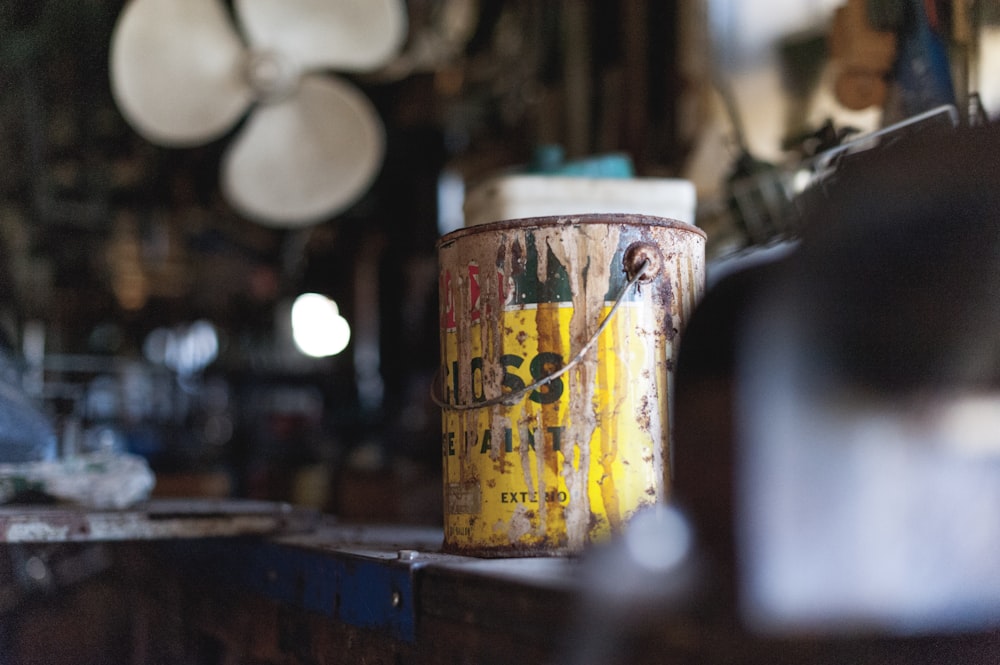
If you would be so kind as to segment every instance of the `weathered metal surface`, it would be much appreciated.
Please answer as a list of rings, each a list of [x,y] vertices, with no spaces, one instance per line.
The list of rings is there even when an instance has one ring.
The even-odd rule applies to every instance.
[[[378,554],[361,555],[331,547],[300,546],[293,543],[254,539],[224,540],[207,539],[175,545],[175,558],[188,573],[208,586],[255,594],[355,627],[380,631],[390,638],[413,642],[416,636],[416,608],[413,573],[420,566],[420,559],[400,558],[396,552],[386,550]]]
[[[440,551],[442,533],[440,528],[342,525],[331,518],[323,518],[312,532],[271,538],[209,539],[169,543],[164,546],[172,566],[178,566],[195,585],[258,596],[351,626],[378,632],[394,640],[411,643],[417,639],[418,617],[422,609],[416,581],[427,569],[468,581],[491,580],[495,583],[549,589],[553,598],[565,598],[575,586],[577,563],[567,558],[481,559],[446,554]],[[482,597],[477,606],[490,607],[493,614],[505,611],[489,597]]]
[[[675,220],[634,215],[587,215],[497,222],[450,233],[439,242],[442,372],[445,403],[463,408],[484,401],[483,408],[466,410],[443,408],[443,449],[446,551],[485,556],[556,555],[581,551],[588,544],[620,531],[636,509],[665,499],[669,485],[670,400],[675,342],[704,287],[704,232]],[[513,404],[490,401],[514,393],[559,369],[591,340],[630,278],[647,259],[646,270],[596,342],[566,374]]]
[[[573,660],[571,646],[581,642],[581,628],[591,635],[598,616],[608,622],[600,627],[608,641],[602,665],[680,663],[862,665],[996,662],[1000,631],[890,639],[867,631],[852,638],[822,639],[810,634],[767,639],[749,633],[731,617],[732,609],[706,588],[692,604],[676,607],[648,604],[648,595],[665,592],[653,583],[641,597],[593,605],[594,575],[615,580],[623,567],[604,558],[473,559],[420,549],[441,536],[441,530],[416,530],[400,527],[370,529],[321,524],[313,533],[280,537],[105,544],[115,565],[106,573],[25,604],[3,617],[4,662],[55,664],[89,662],[130,663],[249,663],[281,665],[320,665],[338,663],[382,663],[421,665],[594,662]],[[337,588],[354,588],[341,594],[341,603],[366,603],[380,616],[414,622],[412,634],[399,631],[400,624],[370,622],[363,627],[349,623],[367,615],[360,609],[335,613]],[[413,586],[413,598],[401,595],[396,616],[392,612],[392,587],[371,578],[391,570]],[[254,543],[268,545],[255,563],[257,576],[248,587],[231,570],[240,568]],[[359,557],[367,569],[343,587],[335,587],[333,570],[348,574]],[[291,591],[292,601],[278,599],[274,590]],[[58,545],[42,548],[46,552],[72,546]],[[405,551],[417,547],[413,563]],[[317,611],[296,600],[310,599]],[[358,555],[355,545],[372,554]],[[224,585],[219,575],[231,575]]]
[[[125,510],[104,511],[69,505],[10,505],[0,508],[0,542],[16,543],[108,541],[196,538],[249,535],[269,535],[311,529],[317,519],[313,511],[295,508],[288,504],[251,501],[156,500]]]

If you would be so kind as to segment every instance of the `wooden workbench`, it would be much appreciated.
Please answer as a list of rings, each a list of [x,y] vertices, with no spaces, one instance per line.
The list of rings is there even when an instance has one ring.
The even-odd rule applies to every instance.
[[[630,572],[610,569],[600,558],[477,559],[440,553],[440,528],[346,525],[332,518],[278,504],[159,502],[130,511],[101,513],[53,507],[0,511],[0,532],[6,540],[0,562],[0,647],[4,663],[237,663],[297,665],[328,663],[406,664],[611,663],[994,663],[1000,661],[1000,632],[896,639],[874,635],[835,639],[754,636],[741,628],[732,611],[698,585],[679,594],[644,593],[642,603],[604,593]]]

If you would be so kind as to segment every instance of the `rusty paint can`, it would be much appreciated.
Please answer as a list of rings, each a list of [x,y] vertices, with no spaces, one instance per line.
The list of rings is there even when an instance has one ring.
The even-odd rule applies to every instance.
[[[573,554],[622,530],[634,512],[668,497],[670,472],[670,418],[673,363],[678,337],[704,288],[704,232],[680,221],[640,215],[596,214],[501,221],[458,230],[443,236],[438,244],[442,363],[437,401],[442,408],[445,551],[476,556],[539,556]]]

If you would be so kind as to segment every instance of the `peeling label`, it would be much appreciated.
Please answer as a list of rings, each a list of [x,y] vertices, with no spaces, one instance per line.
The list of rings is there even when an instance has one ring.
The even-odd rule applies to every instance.
[[[447,485],[446,498],[446,505],[449,513],[457,515],[468,514],[478,514],[480,511],[480,488],[476,485],[466,485],[454,483]]]

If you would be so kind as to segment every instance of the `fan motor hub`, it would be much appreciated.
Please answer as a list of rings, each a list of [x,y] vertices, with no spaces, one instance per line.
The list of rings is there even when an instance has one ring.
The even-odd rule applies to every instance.
[[[294,92],[301,75],[301,69],[290,59],[277,52],[268,50],[262,50],[249,52],[244,63],[244,77],[260,101],[267,102],[279,101],[288,97]]]

